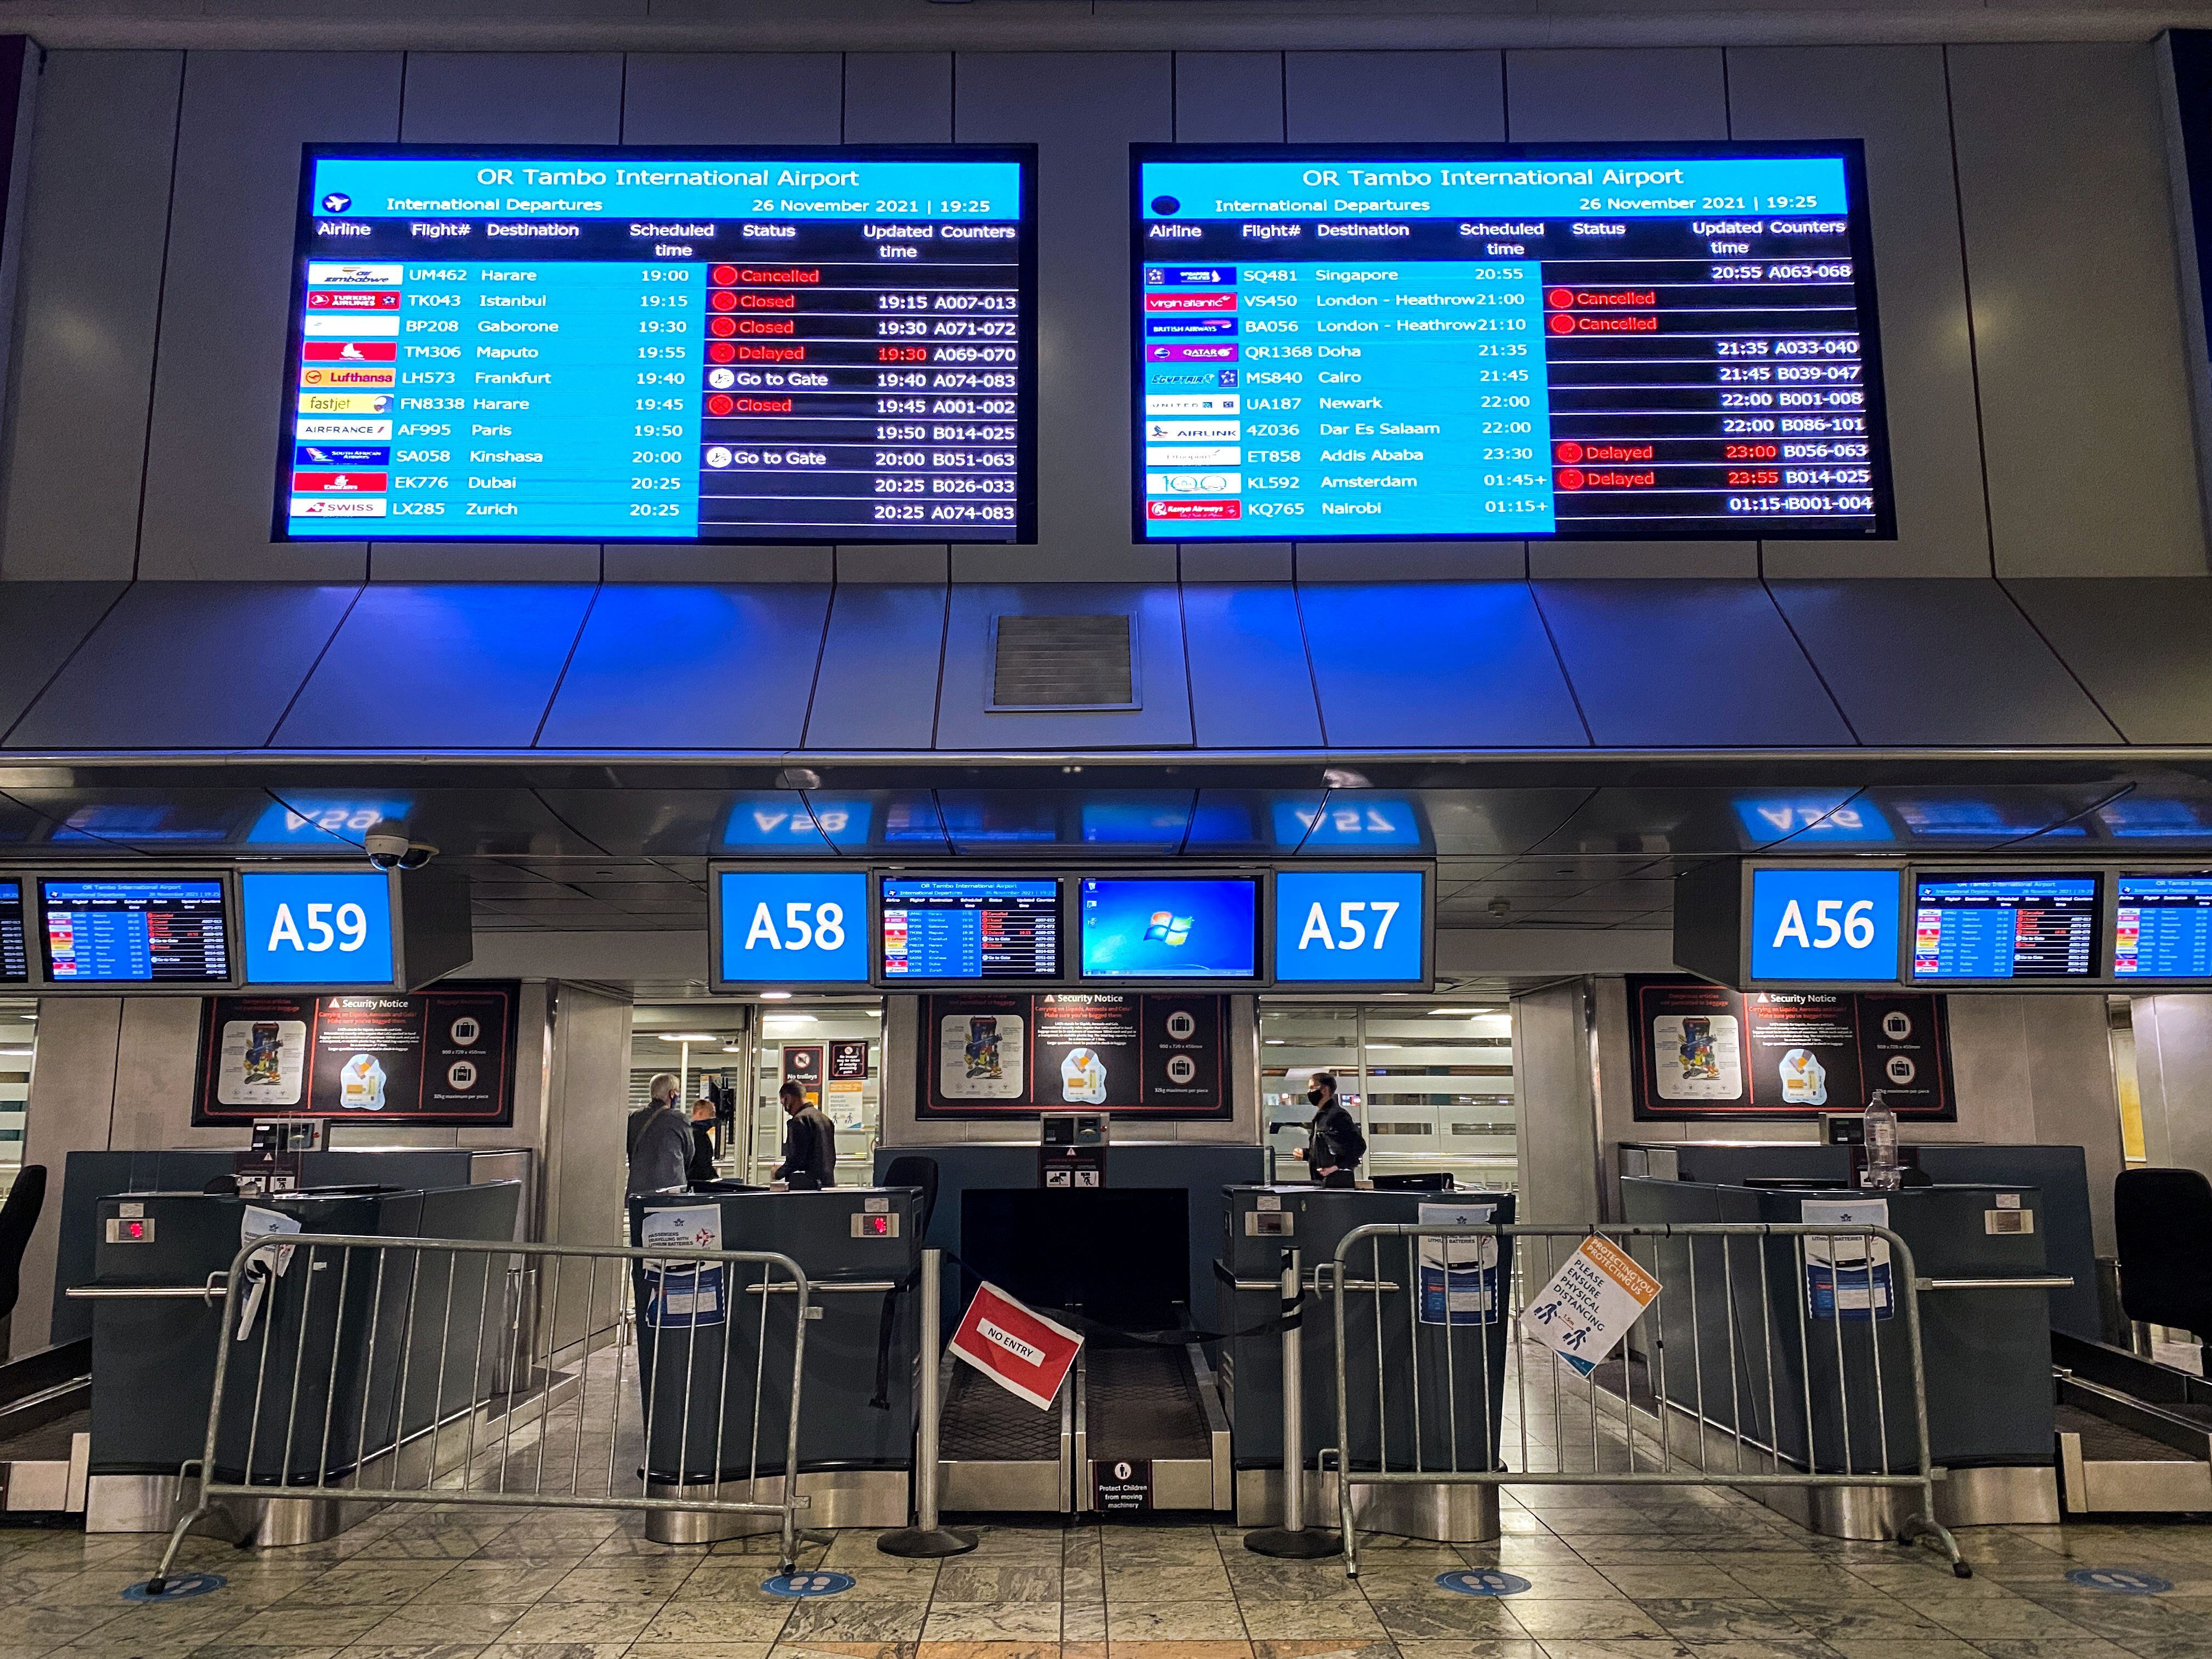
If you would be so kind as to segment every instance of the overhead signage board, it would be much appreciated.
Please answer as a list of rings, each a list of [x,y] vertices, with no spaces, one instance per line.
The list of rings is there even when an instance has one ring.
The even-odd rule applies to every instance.
[[[870,911],[868,873],[856,869],[737,868],[718,866],[709,868],[711,982],[716,991],[742,991],[763,988],[842,988],[866,987],[870,978]]]
[[[1425,986],[1432,975],[1431,879],[1428,870],[1346,868],[1319,871],[1285,870],[1278,873],[1273,883],[1273,977],[1278,982],[1316,985]]]
[[[245,981],[248,986],[392,987],[397,982],[393,874],[373,870],[289,871],[276,868],[240,872],[241,923],[245,939]]]
[[[40,957],[42,979],[52,988],[185,993],[224,988],[238,981],[233,933],[234,904],[230,879],[222,872],[123,877],[105,874],[38,878]]]
[[[2098,951],[2104,878],[2097,870],[2017,873],[1992,871],[1915,872],[1911,975],[1915,981],[2008,983],[2023,980],[2092,981],[2106,975]]]
[[[759,543],[1017,543],[1035,541],[1036,151],[1028,146],[481,148],[308,145],[302,156],[275,493],[277,540]]]
[[[2212,981],[2212,872],[2146,874],[2122,872],[2117,876],[2113,969],[2115,979],[2131,985],[2156,981],[2202,984]]]
[[[1893,866],[1766,866],[1749,868],[1748,982],[1780,984],[1889,984],[1899,980],[1902,872]]]

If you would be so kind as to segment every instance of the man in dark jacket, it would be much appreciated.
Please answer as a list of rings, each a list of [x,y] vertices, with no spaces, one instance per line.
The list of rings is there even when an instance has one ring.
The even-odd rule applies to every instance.
[[[786,1080],[780,1088],[780,1102],[788,1116],[783,1147],[783,1161],[773,1172],[775,1179],[783,1182],[790,1191],[824,1190],[836,1185],[836,1134],[835,1127],[819,1108],[808,1103],[804,1088],[794,1080]]]
[[[673,1074],[661,1073],[652,1079],[648,1104],[629,1116],[626,1138],[629,1158],[627,1194],[635,1196],[685,1186],[693,1138],[684,1115],[675,1104],[680,1080]]]
[[[1337,1081],[1333,1073],[1319,1070],[1311,1075],[1307,1099],[1316,1109],[1310,1127],[1310,1146],[1297,1151],[1294,1155],[1310,1163],[1316,1182],[1324,1188],[1346,1188],[1354,1187],[1356,1169],[1366,1152],[1366,1140],[1356,1121],[1337,1098]]]
[[[687,1168],[687,1179],[693,1187],[701,1187],[719,1178],[712,1133],[717,1120],[715,1102],[703,1089],[700,1098],[693,1103],[690,1114],[691,1152]]]

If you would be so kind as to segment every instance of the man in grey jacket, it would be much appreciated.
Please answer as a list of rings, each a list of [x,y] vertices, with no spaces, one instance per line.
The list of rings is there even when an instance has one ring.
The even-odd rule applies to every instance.
[[[628,1168],[627,1195],[634,1196],[685,1186],[693,1140],[687,1116],[675,1105],[680,1081],[674,1074],[660,1073],[652,1079],[649,1103],[629,1115],[627,1127]]]

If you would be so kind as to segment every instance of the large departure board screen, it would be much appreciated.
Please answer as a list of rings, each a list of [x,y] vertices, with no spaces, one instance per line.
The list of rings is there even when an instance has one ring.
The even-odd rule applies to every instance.
[[[47,980],[58,985],[225,985],[234,980],[229,953],[228,902],[224,881],[211,877],[141,879],[44,879],[40,882],[44,970]]]
[[[953,982],[1000,979],[1056,979],[1061,973],[1060,943],[1060,884],[1058,878],[886,878],[882,880],[880,911],[883,975],[886,980]]]
[[[2122,873],[2117,878],[2113,975],[2121,979],[2212,980],[2212,872],[2150,875]]]
[[[2031,978],[2083,979],[2099,977],[2098,939],[2101,878],[2087,874],[2039,873],[1989,877],[1919,874],[1916,878],[1912,975],[1916,981],[2001,981]]]
[[[477,149],[308,147],[304,158],[275,533],[288,539],[760,542],[1018,542],[1034,540],[1035,152],[1025,147]]]
[[[1135,535],[1141,540],[1528,538],[1748,539],[1893,536],[1862,159],[1856,142],[1821,144],[1333,148],[1138,145],[1133,162]]]

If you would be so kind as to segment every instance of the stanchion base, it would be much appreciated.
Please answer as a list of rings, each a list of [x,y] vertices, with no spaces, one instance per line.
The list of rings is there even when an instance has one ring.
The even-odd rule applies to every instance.
[[[878,1549],[885,1554],[908,1559],[932,1559],[954,1556],[975,1550],[979,1541],[977,1534],[945,1528],[926,1528],[916,1527],[902,1528],[882,1534],[878,1540]]]
[[[1270,1527],[1247,1534],[1243,1541],[1247,1549],[1269,1558],[1286,1559],[1318,1559],[1338,1555],[1342,1549],[1339,1534],[1312,1528],[1293,1529]]]

